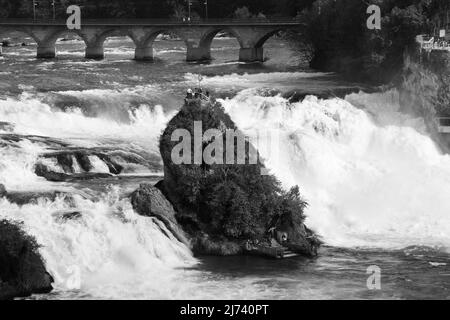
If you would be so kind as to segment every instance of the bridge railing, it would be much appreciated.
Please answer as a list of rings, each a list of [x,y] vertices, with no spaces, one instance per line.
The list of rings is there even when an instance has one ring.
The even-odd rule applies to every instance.
[[[438,127],[438,131],[441,133],[450,133],[450,117],[437,117]]]
[[[283,17],[276,18],[260,18],[238,19],[192,19],[189,21],[186,19],[177,19],[173,18],[169,19],[82,19],[82,25],[119,25],[117,26],[126,25],[138,26],[147,25],[263,25],[286,24],[293,24],[291,25],[301,24],[301,20],[297,18]],[[66,20],[60,19],[55,20],[49,19],[0,19],[0,25],[15,25],[13,26],[22,25],[66,25]]]
[[[437,117],[437,120],[440,126],[446,126],[450,127],[450,117]]]

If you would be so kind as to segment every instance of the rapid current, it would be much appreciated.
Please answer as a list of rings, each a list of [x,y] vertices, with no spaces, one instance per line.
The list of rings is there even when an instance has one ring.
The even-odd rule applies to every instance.
[[[381,298],[394,299],[417,298],[450,299],[450,156],[442,153],[427,133],[423,120],[401,112],[396,90],[373,94],[362,85],[345,81],[333,74],[319,73],[309,69],[305,60],[297,50],[281,39],[270,39],[265,46],[267,60],[263,65],[238,63],[238,42],[232,38],[218,38],[213,41],[213,61],[208,64],[185,63],[185,47],[181,41],[158,39],[154,47],[156,60],[152,63],[133,62],[133,44],[126,38],[109,38],[106,44],[106,59],[101,61],[84,60],[83,42],[75,40],[57,42],[58,59],[48,61],[35,59],[35,45],[4,48],[4,55],[0,59],[0,181],[10,193],[38,193],[37,200],[20,205],[0,199],[0,217],[22,222],[26,231],[36,237],[48,270],[55,279],[55,291],[48,295],[33,296],[33,299],[96,298],[171,299],[274,299]],[[273,141],[262,141],[258,147],[268,166],[286,188],[297,184],[309,205],[306,211],[308,225],[318,233],[325,243],[317,259],[267,260],[253,257],[197,258],[156,219],[139,216],[133,211],[127,195],[143,182],[155,183],[163,177],[162,163],[158,150],[158,139],[166,124],[181,106],[186,88],[197,86],[200,73],[203,77],[202,85],[216,96],[241,130],[254,137],[270,132]],[[67,182],[50,182],[35,174],[34,166],[40,161],[57,172],[65,172],[51,158],[43,159],[41,154],[70,149],[109,151],[125,169],[118,177]],[[381,290],[367,290],[367,267],[374,265],[381,269]],[[93,173],[109,173],[106,164],[92,154]],[[76,211],[82,213],[79,219],[63,219],[64,214]],[[61,192],[55,199],[38,195],[54,191]]]

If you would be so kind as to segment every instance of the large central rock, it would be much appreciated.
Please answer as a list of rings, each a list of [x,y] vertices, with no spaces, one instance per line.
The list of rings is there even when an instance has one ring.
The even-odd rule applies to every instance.
[[[223,135],[209,138],[204,136],[200,142],[201,151],[211,150],[212,146],[217,144],[218,139],[223,139],[223,146],[227,146],[226,135],[227,128],[237,131],[237,127],[219,104],[213,105],[198,101],[194,101],[186,104],[169,123],[160,140],[160,149],[164,165],[164,181],[156,185],[172,203],[177,213],[176,220],[191,237],[194,254],[232,255],[241,253],[247,242],[271,244],[278,233],[286,234],[289,240],[283,244],[305,255],[315,255],[320,244],[313,232],[303,225],[304,218],[303,211],[306,205],[296,187],[289,192],[284,191],[274,176],[261,174],[265,168],[261,161],[249,162],[254,158],[255,148],[247,142],[245,148],[245,164],[218,164],[204,161],[197,163],[193,160],[180,164],[173,163],[173,150],[178,147],[181,141],[173,138],[175,130],[180,129],[188,132],[192,138],[190,143],[192,158],[199,147],[194,138],[198,130],[198,123],[201,122],[202,135],[210,129],[218,129]],[[235,155],[237,160],[237,142],[233,141]],[[223,155],[225,163],[226,151]]]

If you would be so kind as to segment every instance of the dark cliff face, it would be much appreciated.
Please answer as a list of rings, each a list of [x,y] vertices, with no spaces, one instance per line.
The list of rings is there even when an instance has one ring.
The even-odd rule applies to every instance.
[[[34,238],[26,234],[21,230],[20,226],[10,222],[3,220],[0,223],[0,300],[11,299],[19,297],[25,297],[34,294],[49,293],[52,289],[52,285],[53,279],[47,272],[42,258],[38,252],[38,246]]]
[[[423,60],[425,65],[432,71],[441,76],[447,76],[450,72],[450,51],[444,50],[433,50],[430,52],[423,54]]]
[[[410,106],[414,108],[415,114],[424,117],[426,121],[430,121],[437,116],[446,117],[450,116],[450,52],[445,50],[420,51],[418,48],[415,54],[410,56],[405,63],[402,82],[398,86],[401,93],[401,102],[403,106]]]
[[[449,1],[437,0],[407,0],[403,1],[389,0],[379,0],[370,2],[349,0],[336,1],[316,0],[310,8],[302,12],[301,16],[306,23],[304,33],[310,41],[315,52],[310,67],[323,71],[338,72],[350,80],[362,81],[377,84],[384,84],[396,81],[401,77],[405,52],[411,49],[414,44],[416,35],[434,32],[434,27],[443,23],[441,14],[449,9]],[[367,13],[368,5],[377,5],[380,9],[380,23],[379,28],[369,28],[368,18],[373,16]]]
[[[303,223],[304,219],[303,210],[306,204],[301,198],[299,193],[287,193],[281,189],[279,182],[272,175],[261,175],[264,164],[259,161],[248,163],[258,151],[246,141],[245,154],[246,164],[208,164],[203,160],[197,164],[174,164],[171,153],[182,140],[172,141],[172,134],[177,129],[186,129],[192,138],[189,145],[193,159],[195,145],[194,140],[194,121],[202,121],[202,134],[211,129],[218,129],[223,135],[209,139],[203,138],[201,150],[206,150],[216,143],[216,139],[222,139],[224,149],[226,145],[226,129],[237,130],[236,126],[220,105],[204,105],[194,102],[183,107],[180,111],[169,123],[160,140],[160,149],[164,164],[165,177],[163,183],[158,186],[173,204],[177,212],[176,219],[192,238],[194,253],[223,255],[238,254],[247,240],[269,241],[268,231],[282,216],[285,220],[293,216],[297,219],[289,219],[295,231],[304,234],[303,241],[308,241]],[[235,140],[234,156],[236,160],[237,144]],[[223,162],[226,163],[226,152],[223,152]],[[302,237],[296,237],[297,241]],[[308,254],[313,255],[312,250]]]

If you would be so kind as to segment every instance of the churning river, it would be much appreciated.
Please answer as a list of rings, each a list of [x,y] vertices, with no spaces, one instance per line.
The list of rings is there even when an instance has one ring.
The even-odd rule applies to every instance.
[[[282,39],[270,39],[264,47],[268,61],[264,64],[238,64],[238,43],[235,39],[219,38],[214,40],[212,54],[215,60],[208,64],[190,64],[185,62],[185,46],[180,40],[156,40],[154,63],[133,62],[134,49],[131,40],[111,37],[106,44],[106,59],[101,61],[84,60],[84,43],[75,40],[59,42],[57,46],[58,58],[54,60],[35,60],[35,46],[5,47],[0,62],[0,181],[12,193],[40,193],[57,190],[63,192],[55,198],[40,197],[37,201],[19,205],[0,199],[0,217],[22,222],[26,231],[36,237],[48,270],[55,278],[55,290],[52,294],[32,297],[38,299],[93,299],[97,298],[168,299],[373,299],[450,298],[450,156],[442,153],[427,133],[422,120],[399,112],[398,92],[370,93],[363,87],[342,80],[335,75],[311,71],[301,54]],[[237,125],[250,136],[269,131],[277,134],[279,144],[263,143],[260,150],[270,169],[286,188],[298,184],[304,197],[309,202],[307,224],[319,233],[326,245],[320,251],[318,258],[275,261],[252,257],[196,258],[156,220],[137,215],[126,196],[142,182],[156,182],[162,178],[162,165],[158,149],[158,139],[166,124],[181,106],[186,88],[197,86],[199,74],[203,75],[202,86],[218,98]],[[101,180],[93,179],[76,182],[49,182],[33,173],[40,155],[69,148],[99,150],[116,154],[124,169],[118,178]],[[381,290],[368,290],[368,266],[378,266],[381,271]],[[93,156],[91,160],[96,173],[110,172],[105,164]],[[63,219],[64,214],[76,211],[81,213],[80,219]],[[46,165],[58,171],[58,164],[47,161]]]

